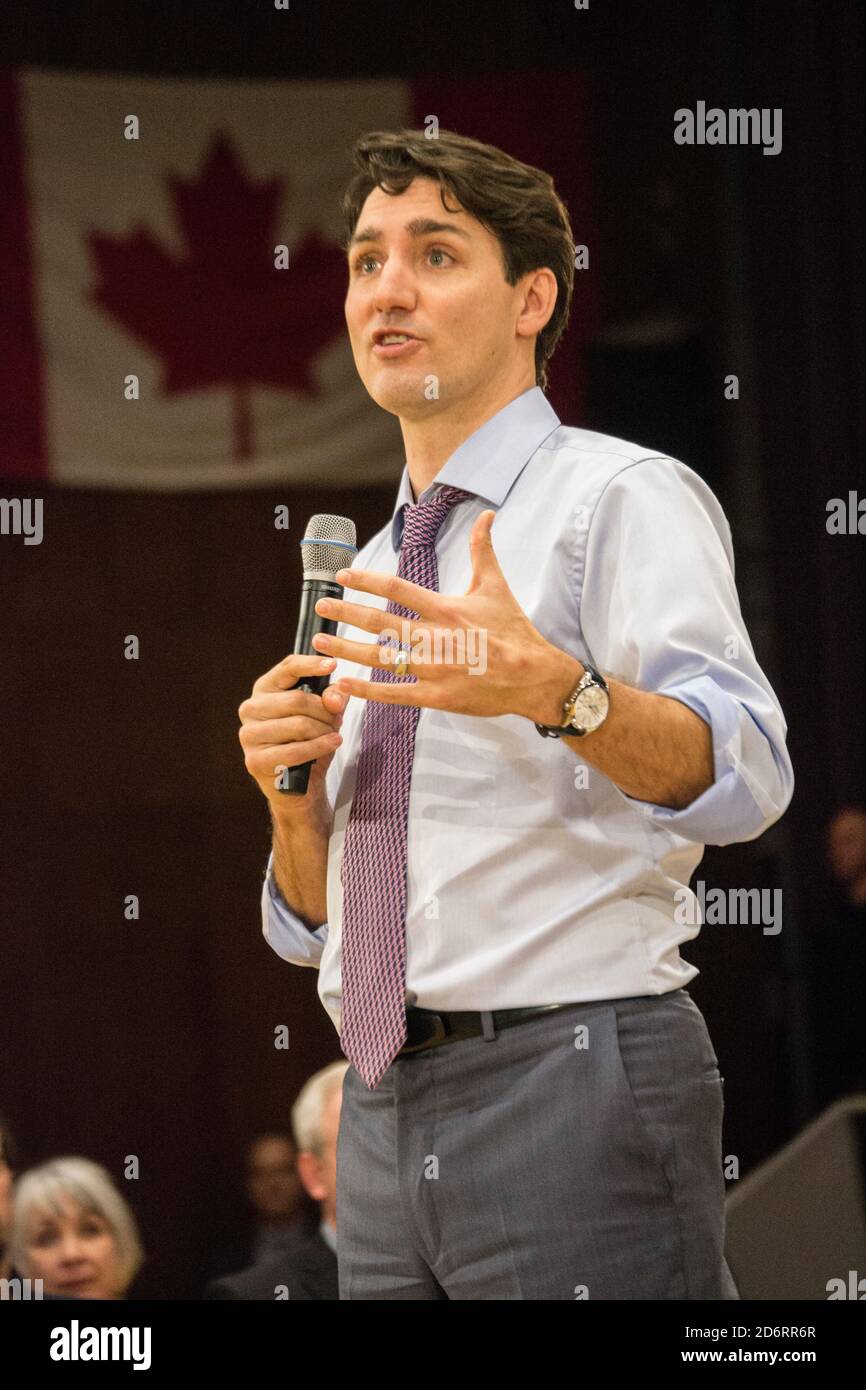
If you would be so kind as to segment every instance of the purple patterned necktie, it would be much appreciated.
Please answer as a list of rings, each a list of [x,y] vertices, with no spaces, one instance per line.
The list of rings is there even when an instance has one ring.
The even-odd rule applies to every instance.
[[[406,1040],[405,993],[405,929],[408,807],[419,707],[388,704],[369,698],[364,711],[356,787],[348,820],[341,865],[343,890],[341,1048],[371,1090],[375,1087]],[[430,590],[439,591],[435,542],[442,523],[454,504],[474,495],[456,487],[441,486],[424,503],[405,504],[404,525],[397,575]],[[397,677],[389,666],[376,666],[370,675],[373,682],[415,683],[415,676]],[[391,600],[385,610],[401,619],[418,620],[418,614]],[[380,645],[395,645],[380,636]]]

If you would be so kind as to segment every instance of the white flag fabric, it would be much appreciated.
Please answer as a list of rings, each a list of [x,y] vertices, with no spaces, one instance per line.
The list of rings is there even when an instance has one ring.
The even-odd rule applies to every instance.
[[[42,358],[44,444],[54,482],[104,488],[192,489],[271,484],[349,486],[397,478],[403,463],[398,425],[370,401],[355,371],[342,311],[347,276],[339,204],[350,170],[351,143],[363,130],[409,124],[409,89],[402,83],[239,82],[88,76],[27,71],[20,78],[36,327]],[[277,268],[275,247],[287,247],[288,268]],[[138,121],[138,139],[125,138],[130,116]]]
[[[354,368],[343,311],[347,279],[340,201],[351,173],[351,144],[365,130],[423,128],[432,111],[444,126],[493,142],[552,173],[575,218],[586,207],[582,87],[577,75],[542,74],[533,85],[523,74],[440,81],[237,81],[93,74],[27,69],[0,78],[0,475],[77,487],[182,490],[259,486],[348,487],[397,482],[404,460],[398,422],[371,402]],[[551,380],[559,411],[579,403],[577,355],[560,346]],[[592,317],[577,288],[573,318],[585,332]]]

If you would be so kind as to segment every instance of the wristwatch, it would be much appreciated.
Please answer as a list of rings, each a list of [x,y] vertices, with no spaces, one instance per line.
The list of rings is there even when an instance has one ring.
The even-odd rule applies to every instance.
[[[536,723],[535,727],[543,737],[580,737],[599,728],[608,715],[610,704],[609,688],[601,673],[584,662],[585,671],[580,681],[563,705],[564,723],[559,726],[550,726]]]

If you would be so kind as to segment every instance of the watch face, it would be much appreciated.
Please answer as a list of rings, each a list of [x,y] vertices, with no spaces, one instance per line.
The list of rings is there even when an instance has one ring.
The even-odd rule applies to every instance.
[[[609,695],[601,686],[591,685],[581,692],[575,703],[571,721],[576,727],[580,727],[589,732],[599,727],[604,721],[607,715],[609,707]]]

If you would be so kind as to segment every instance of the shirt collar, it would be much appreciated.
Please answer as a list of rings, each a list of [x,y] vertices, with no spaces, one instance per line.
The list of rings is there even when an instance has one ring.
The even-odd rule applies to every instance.
[[[453,452],[418,501],[426,500],[439,486],[446,484],[464,489],[498,508],[503,502],[520,472],[545,439],[560,425],[560,420],[540,387],[536,386],[519,395],[483,424]],[[404,465],[391,524],[392,548],[398,553],[402,540],[404,504],[414,504],[408,468]]]
[[[319,1233],[321,1237],[336,1254],[336,1231],[324,1217],[320,1222]]]

